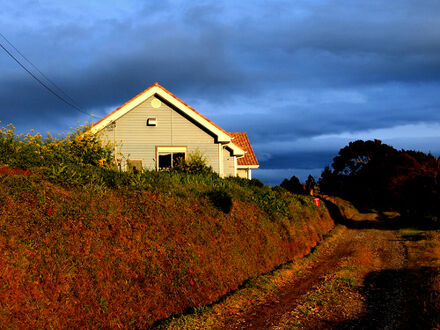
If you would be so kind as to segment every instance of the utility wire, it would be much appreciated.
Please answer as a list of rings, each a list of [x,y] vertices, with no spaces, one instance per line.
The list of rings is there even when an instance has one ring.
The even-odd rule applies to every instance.
[[[62,89],[58,86],[48,77],[40,70],[23,54],[0,32],[0,36],[21,56],[23,58],[42,76],[54,87],[59,91],[73,104],[79,107],[75,101]]]
[[[93,116],[94,115],[88,113],[77,106],[71,102],[70,102],[58,94],[51,88],[48,86],[37,77],[13,55],[5,48],[1,42],[0,43],[0,47],[16,62],[40,84],[49,91],[55,96],[68,105],[78,111],[84,114],[91,116]]]

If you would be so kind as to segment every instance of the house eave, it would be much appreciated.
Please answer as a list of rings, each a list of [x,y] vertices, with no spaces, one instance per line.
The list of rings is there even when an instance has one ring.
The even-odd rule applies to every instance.
[[[237,168],[240,169],[255,169],[259,168],[259,165],[237,165]]]
[[[236,145],[231,142],[225,145],[233,151],[233,155],[239,158],[244,157],[244,156],[246,153],[246,151],[245,151]]]

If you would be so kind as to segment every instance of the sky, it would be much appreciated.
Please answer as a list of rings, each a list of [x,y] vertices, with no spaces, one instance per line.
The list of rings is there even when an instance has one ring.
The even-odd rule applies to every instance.
[[[78,0],[74,1],[0,0],[0,33],[43,73],[62,90],[56,92],[65,98],[70,97],[79,108],[99,119],[151,85],[156,81],[227,131],[247,131],[261,167],[252,175],[271,186],[295,175],[304,181],[310,173],[318,179],[323,168],[330,164],[340,148],[357,139],[378,139],[398,149],[413,149],[440,155],[440,0],[377,0],[213,1],[108,1]],[[65,104],[40,85],[0,48],[0,124],[13,123],[19,132],[36,131],[58,133],[93,119]],[[36,75],[48,83],[1,35],[0,43]]]

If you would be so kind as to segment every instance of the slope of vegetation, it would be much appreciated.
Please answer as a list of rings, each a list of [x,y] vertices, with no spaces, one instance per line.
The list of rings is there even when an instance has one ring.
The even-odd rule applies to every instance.
[[[11,126],[0,131],[0,224],[0,327],[67,327],[148,327],[157,320],[215,301],[248,280],[281,264],[307,254],[335,224],[324,206],[316,207],[311,197],[290,194],[283,189],[267,187],[257,180],[222,179],[210,171],[200,174],[182,171],[122,173],[111,167],[111,146],[104,146],[93,136],[78,132],[59,139],[49,137],[16,135]]]

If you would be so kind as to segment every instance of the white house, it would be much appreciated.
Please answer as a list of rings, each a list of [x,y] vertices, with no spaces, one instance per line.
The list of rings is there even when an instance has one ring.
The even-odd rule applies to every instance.
[[[91,131],[100,135],[103,140],[112,142],[116,147],[116,153],[120,158],[121,166],[125,169],[131,166],[138,168],[159,169],[171,168],[176,160],[187,156],[189,152],[198,150],[207,158],[208,164],[221,176],[238,176],[250,179],[252,170],[259,167],[258,161],[253,151],[246,133],[228,133],[157,83],[155,83],[93,125]]]

